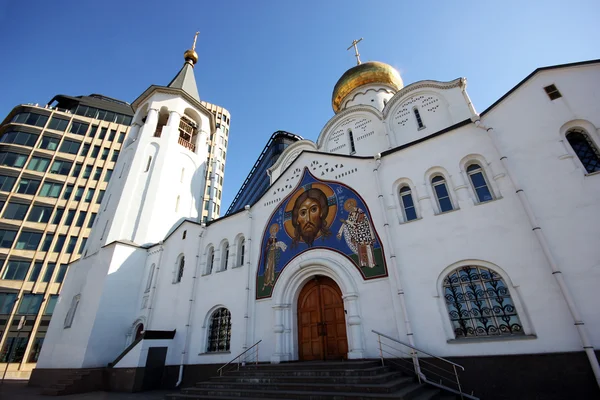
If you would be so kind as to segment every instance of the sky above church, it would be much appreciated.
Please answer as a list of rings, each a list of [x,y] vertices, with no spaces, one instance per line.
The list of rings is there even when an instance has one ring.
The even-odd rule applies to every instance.
[[[480,113],[538,67],[600,58],[599,0],[487,1],[383,1],[336,0],[270,1],[265,0],[175,1],[95,1],[67,0],[28,2],[17,0],[0,1],[0,52],[2,59],[0,70],[0,115],[4,116],[16,105],[22,103],[47,103],[55,94],[82,95],[98,93],[131,102],[151,84],[167,85],[183,65],[183,52],[191,46],[195,31],[200,30],[197,46],[199,58],[195,71],[201,99],[227,108],[231,113],[231,127],[224,185],[222,212],[226,210],[273,131],[285,130],[315,141],[326,122],[334,115],[331,106],[331,93],[338,78],[356,63],[352,50],[346,51],[353,39],[364,38],[359,47],[362,61],[382,61],[397,67],[406,85],[424,79],[447,81],[460,77],[468,78],[468,93]]]

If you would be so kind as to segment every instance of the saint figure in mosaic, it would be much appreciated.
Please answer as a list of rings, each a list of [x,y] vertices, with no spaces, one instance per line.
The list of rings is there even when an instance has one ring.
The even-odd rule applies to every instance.
[[[360,267],[365,267],[374,268],[377,264],[375,260],[374,250],[375,236],[369,220],[363,210],[358,208],[356,199],[350,198],[344,202],[344,210],[348,212],[347,219],[340,219],[341,224],[337,236],[339,240],[343,236],[348,246],[358,257]]]
[[[278,224],[272,224],[269,230],[271,236],[268,238],[265,251],[267,255],[266,260],[266,268],[265,268],[263,289],[268,286],[273,286],[275,279],[275,273],[281,253],[287,250],[287,246],[284,242],[277,240],[277,234],[280,228]]]

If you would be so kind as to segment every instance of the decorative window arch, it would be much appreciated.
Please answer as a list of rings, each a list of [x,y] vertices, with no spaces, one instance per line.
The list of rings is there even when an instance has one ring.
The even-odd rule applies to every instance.
[[[399,196],[402,213],[404,218],[404,222],[415,220],[418,218],[415,205],[411,187],[407,184],[401,184],[399,191]]]
[[[70,328],[72,325],[77,308],[80,301],[81,296],[82,295],[78,294],[74,296],[73,296],[70,307],[66,315],[64,322],[63,328]]]
[[[469,178],[473,190],[478,203],[483,203],[489,201],[494,200],[493,193],[489,185],[484,171],[480,164],[476,162],[472,162],[466,167],[466,172]]]
[[[185,265],[185,256],[181,253],[177,259],[175,267],[175,274],[173,283],[180,283],[182,279],[184,271]]]
[[[245,256],[246,244],[245,237],[241,236],[238,241],[237,256],[237,261],[236,265],[240,267],[244,265],[244,263],[246,255]]]
[[[590,136],[585,130],[578,128],[572,128],[566,134],[566,139],[588,174],[600,171],[600,151]]]
[[[152,284],[153,278],[154,273],[156,264],[153,263],[150,268],[150,270],[148,276],[146,285],[145,292],[149,292]]]
[[[220,271],[223,271],[227,270],[228,266],[229,252],[229,243],[226,239],[226,241],[224,241],[221,247],[221,262]]]
[[[448,187],[446,180],[444,176],[440,174],[435,174],[431,179],[431,183],[434,194],[437,202],[438,208],[440,213],[442,213],[454,210],[454,208]]]
[[[207,253],[207,257],[206,274],[211,274],[213,269],[214,263],[214,247],[211,245],[208,250]]]
[[[509,290],[502,276],[490,268],[474,265],[466,265],[454,269],[443,278],[442,285],[446,306],[455,336],[458,339],[477,337],[524,335],[524,329]]]
[[[227,308],[221,307],[214,311],[211,316],[208,334],[207,352],[224,352],[230,350],[231,330],[231,313]]]

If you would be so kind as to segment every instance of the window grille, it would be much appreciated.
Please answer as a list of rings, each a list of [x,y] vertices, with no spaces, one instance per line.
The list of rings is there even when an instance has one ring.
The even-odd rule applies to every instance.
[[[419,130],[425,128],[419,111],[417,107],[414,107],[413,110],[418,126],[418,128]]]
[[[178,265],[177,274],[176,278],[175,283],[180,283],[184,272],[185,262],[185,256],[184,258],[183,254],[179,260]]]
[[[230,351],[231,326],[231,315],[228,309],[224,308],[220,308],[215,311],[211,317],[209,332],[208,345],[207,352],[215,352]]]
[[[354,140],[353,134],[352,130],[348,130],[348,132],[350,147],[351,151],[350,154],[355,154],[356,152]]]
[[[585,131],[578,129],[568,131],[566,138],[586,170],[587,173],[591,173],[600,171],[600,152],[589,136]]]

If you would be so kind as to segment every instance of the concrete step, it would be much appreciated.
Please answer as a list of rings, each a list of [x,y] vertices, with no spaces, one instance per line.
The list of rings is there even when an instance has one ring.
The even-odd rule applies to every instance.
[[[177,393],[173,393],[165,395],[165,400],[202,400],[206,399],[223,400],[239,400],[242,399],[238,396],[213,396],[193,395]],[[258,398],[253,398],[245,397],[244,400],[262,400],[262,397]],[[272,398],[269,400],[288,400],[283,398]]]
[[[314,383],[321,382],[326,383],[363,384],[373,384],[384,383],[404,376],[399,372],[384,372],[379,374],[363,375],[327,375],[317,374],[308,376],[306,375],[274,375],[264,376],[253,374],[232,376],[212,377],[209,382],[218,383],[252,383],[256,384],[271,383]],[[196,384],[197,386],[204,382]]]
[[[241,376],[264,377],[302,376],[308,377],[319,376],[373,376],[392,371],[389,367],[383,367],[380,365],[355,369],[349,363],[348,368],[339,369],[341,368],[327,369],[322,368],[318,369],[304,369],[282,368],[273,367],[269,368],[253,369],[248,369],[244,368],[237,371],[232,371],[228,372],[223,376]]]
[[[255,365],[251,364],[240,368],[240,370],[283,370],[287,369],[300,370],[316,370],[325,369],[329,370],[338,369],[360,369],[381,366],[381,361],[364,360],[366,361],[325,361],[303,362],[289,362],[277,364],[259,364]]]

